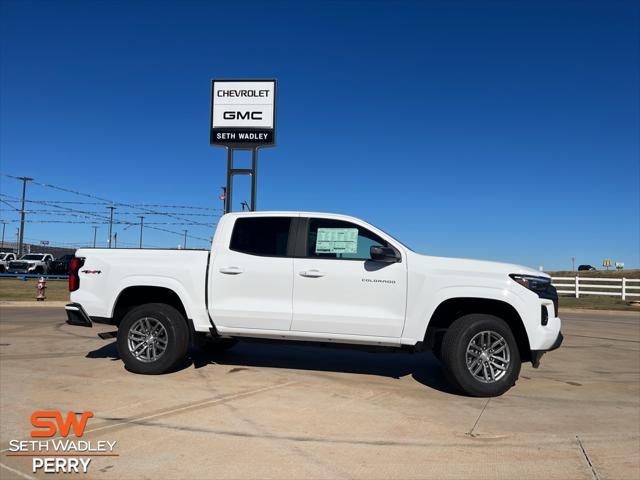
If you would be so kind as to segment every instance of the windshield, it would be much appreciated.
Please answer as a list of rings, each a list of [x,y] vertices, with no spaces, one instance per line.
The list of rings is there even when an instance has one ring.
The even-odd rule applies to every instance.
[[[375,227],[377,228],[388,236],[393,239],[397,242],[401,244],[404,248],[412,252],[414,252],[415,251],[406,245],[406,244],[399,240],[395,237],[391,235],[381,228],[377,226]]]
[[[27,255],[23,255],[21,258],[21,260],[31,260],[42,261],[44,257],[43,255],[29,254]]]

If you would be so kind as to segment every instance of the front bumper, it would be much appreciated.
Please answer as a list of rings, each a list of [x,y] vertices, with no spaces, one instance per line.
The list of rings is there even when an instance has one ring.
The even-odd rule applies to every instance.
[[[71,325],[88,327],[92,327],[92,322],[90,318],[87,314],[81,304],[75,303],[70,303],[65,306],[65,310],[67,314],[67,323]]]
[[[559,332],[555,341],[551,346],[551,347],[545,350],[531,350],[531,361],[534,368],[538,368],[540,364],[540,361],[544,353],[558,349],[561,345],[563,341],[563,336],[561,332]]]

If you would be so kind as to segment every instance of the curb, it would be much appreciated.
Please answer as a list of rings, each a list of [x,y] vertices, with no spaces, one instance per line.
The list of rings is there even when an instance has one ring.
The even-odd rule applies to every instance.
[[[36,307],[44,308],[48,307],[53,308],[57,308],[64,307],[70,301],[45,301],[47,300],[39,302],[37,301],[0,301],[0,308],[5,307],[27,307],[31,308]]]
[[[583,308],[576,308],[560,307],[560,318],[562,318],[563,312],[572,313],[582,313],[586,312],[593,313],[598,313],[618,315],[629,316],[638,316],[640,313],[640,309],[636,310],[631,308],[623,310],[605,309]]]

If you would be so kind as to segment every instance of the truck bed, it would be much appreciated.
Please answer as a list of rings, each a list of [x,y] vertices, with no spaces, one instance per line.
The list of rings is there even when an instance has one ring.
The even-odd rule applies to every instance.
[[[76,251],[76,256],[86,259],[80,271],[80,289],[71,293],[71,301],[80,303],[95,316],[111,319],[117,298],[126,288],[144,286],[164,287],[172,290],[186,300],[187,315],[191,318],[207,318],[205,299],[206,274],[209,254],[209,250],[145,249],[105,249],[83,248]]]

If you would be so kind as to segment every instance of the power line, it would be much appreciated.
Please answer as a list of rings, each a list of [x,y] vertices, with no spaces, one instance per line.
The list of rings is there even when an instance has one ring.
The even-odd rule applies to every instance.
[[[38,209],[30,209],[25,211],[25,213],[42,214],[60,215],[65,214],[56,210]],[[142,212],[138,211],[119,211],[117,215],[123,215],[140,216],[140,214],[144,213],[147,215],[164,216],[164,213],[160,214]],[[196,213],[174,212],[175,213],[184,216],[211,217],[218,214],[204,213]],[[10,211],[20,211],[8,203],[3,201],[3,202],[12,207]],[[95,213],[92,211],[83,211],[83,213]],[[7,211],[9,210],[0,208],[0,211]],[[28,199],[27,203],[31,202]]]
[[[195,221],[190,221],[172,213],[157,212],[139,204],[138,205],[121,202],[113,202],[107,199],[94,195],[50,184],[32,181],[33,184],[39,186],[77,195],[97,200],[103,205],[112,205],[110,206],[121,205],[130,208],[144,210],[144,213],[165,216],[186,222],[184,225],[197,226],[210,228],[215,226],[215,224],[207,224]],[[80,215],[88,215],[105,220],[107,218],[95,213],[82,211],[54,204],[53,201],[40,201],[32,200],[31,203],[43,204],[48,206],[73,212]],[[183,233],[157,227],[147,226],[147,228],[151,228],[160,231],[182,236]],[[211,239],[199,237],[192,235],[187,236],[191,238],[208,242]],[[20,177],[2,173],[5,177],[16,179],[20,179]],[[130,221],[123,224],[132,225]],[[154,206],[160,204],[150,204]],[[10,196],[2,195],[6,197]]]
[[[110,223],[109,221],[91,221],[69,220],[25,220],[25,223],[40,224],[74,224],[95,225],[99,224],[102,225],[106,225]],[[171,225],[194,226],[192,223],[184,222],[144,222],[144,227],[151,225]],[[126,225],[128,228],[139,225],[139,222],[135,223],[115,220],[111,223],[114,225]]]
[[[90,198],[104,202],[108,202],[109,204],[113,205],[116,203],[107,199],[99,197],[95,195],[84,193],[79,191],[57,186],[50,184],[45,184],[35,181],[33,181],[34,184],[40,186],[66,192],[69,193]],[[157,212],[149,209],[145,207],[136,207],[146,211],[144,213],[155,213],[162,214],[162,212]],[[165,216],[167,216],[182,220],[186,220],[170,213],[164,213]],[[121,202],[118,204],[131,208],[137,208],[133,206],[133,205]],[[201,225],[209,227],[209,225],[201,224]],[[8,176],[14,178],[20,178],[18,177]],[[193,223],[198,224],[198,221]]]
[[[171,208],[193,210],[218,211],[222,211],[222,209],[216,208],[195,206],[191,205],[179,205],[157,204],[149,204],[143,203],[139,204],[133,203],[127,204],[116,202],[109,202],[105,201],[101,202],[92,202],[74,201],[56,200],[38,199],[39,202],[55,203],[60,204],[92,205],[105,205],[124,206],[131,205],[134,207],[154,207]]]

